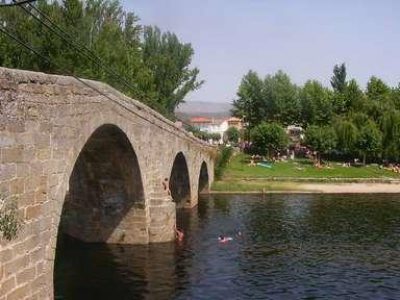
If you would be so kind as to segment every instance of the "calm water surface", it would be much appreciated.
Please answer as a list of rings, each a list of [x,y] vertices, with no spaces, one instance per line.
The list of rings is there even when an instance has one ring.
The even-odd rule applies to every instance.
[[[178,220],[186,235],[183,243],[170,243],[145,246],[115,246],[85,244],[69,239],[62,240],[58,247],[55,277],[56,299],[263,299],[400,299],[400,195],[284,195],[260,196],[245,195],[235,196],[230,195],[203,198],[196,209],[179,212]],[[220,244],[217,239],[220,234],[232,236],[234,240],[226,244]],[[242,235],[235,235],[240,230]]]

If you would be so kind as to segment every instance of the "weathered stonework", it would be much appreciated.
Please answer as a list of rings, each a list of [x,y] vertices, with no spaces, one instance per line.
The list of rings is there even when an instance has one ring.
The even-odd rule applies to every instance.
[[[183,195],[179,206],[196,206],[200,181],[200,188],[207,188],[213,180],[215,148],[203,143],[144,105],[123,95],[103,83],[86,81],[90,88],[74,78],[0,68],[0,194],[17,202],[18,211],[24,225],[17,238],[11,241],[0,239],[0,300],[21,299],[53,299],[53,271],[58,229],[83,240],[113,243],[133,243],[140,244],[169,241],[174,238],[175,210],[176,204],[170,195]],[[167,178],[169,182],[167,187],[162,182]]]

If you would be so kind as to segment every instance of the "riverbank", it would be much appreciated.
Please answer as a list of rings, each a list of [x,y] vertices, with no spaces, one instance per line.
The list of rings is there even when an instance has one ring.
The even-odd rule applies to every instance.
[[[214,182],[211,193],[400,193],[400,175],[382,168],[376,165],[372,165],[352,167],[345,167],[338,163],[331,163],[328,168],[318,168],[313,167],[312,163],[306,160],[300,160],[281,162],[273,164],[270,168],[265,168],[261,166],[250,166],[247,162],[249,157],[243,154],[239,154],[232,158],[226,169],[222,180]]]
[[[233,193],[231,194],[244,193],[321,193],[329,193],[333,194],[346,193],[400,193],[400,182],[386,183],[363,183],[359,182],[355,183],[321,183],[277,182],[261,181],[257,182],[245,181],[246,182],[240,181],[231,182],[221,181],[215,183],[210,194]]]

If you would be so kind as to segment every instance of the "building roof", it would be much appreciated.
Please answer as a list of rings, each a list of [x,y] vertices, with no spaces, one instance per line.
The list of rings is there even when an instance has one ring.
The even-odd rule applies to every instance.
[[[190,122],[193,123],[212,123],[212,120],[208,118],[204,117],[194,117],[190,119]]]

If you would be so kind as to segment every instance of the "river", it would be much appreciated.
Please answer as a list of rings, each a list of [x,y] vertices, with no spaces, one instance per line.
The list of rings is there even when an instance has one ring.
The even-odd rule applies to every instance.
[[[197,208],[178,211],[178,224],[186,232],[183,242],[138,246],[87,244],[65,237],[59,242],[55,270],[55,299],[262,299],[400,299],[400,195],[381,195],[377,194],[357,195],[280,195],[219,195],[202,197]],[[218,243],[218,235],[230,236],[234,239],[227,243]]]

